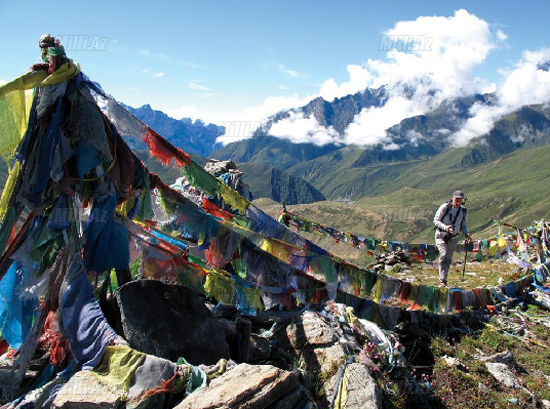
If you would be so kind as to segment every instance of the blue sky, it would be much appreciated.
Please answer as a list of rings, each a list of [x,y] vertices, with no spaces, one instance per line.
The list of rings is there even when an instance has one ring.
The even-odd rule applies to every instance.
[[[549,0],[499,1],[414,1],[406,0],[381,2],[363,1],[199,1],[96,1],[68,6],[66,2],[0,1],[0,43],[3,53],[0,63],[0,81],[5,82],[22,74],[38,59],[37,41],[41,34],[48,32],[62,38],[69,56],[81,64],[84,72],[118,100],[133,106],[140,106],[147,103],[176,117],[184,115],[216,122],[242,117],[252,107],[257,107],[255,114],[260,115],[281,106],[297,104],[319,94],[322,86],[330,78],[338,85],[350,80],[347,65],[366,66],[367,61],[387,61],[387,50],[380,50],[381,37],[400,22],[416,20],[420,16],[440,16],[450,18],[461,8],[487,25],[492,44],[481,61],[471,62],[475,77],[498,85],[521,58],[525,50],[536,51],[550,46],[550,4]]]

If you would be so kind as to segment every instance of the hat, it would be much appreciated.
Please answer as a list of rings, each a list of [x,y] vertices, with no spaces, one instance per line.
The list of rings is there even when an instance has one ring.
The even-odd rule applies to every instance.
[[[453,198],[460,198],[464,199],[464,193],[462,191],[458,190],[457,190],[453,192],[452,195]]]
[[[40,37],[39,42],[39,46],[40,48],[53,47],[55,44],[55,38],[49,34],[44,34]]]

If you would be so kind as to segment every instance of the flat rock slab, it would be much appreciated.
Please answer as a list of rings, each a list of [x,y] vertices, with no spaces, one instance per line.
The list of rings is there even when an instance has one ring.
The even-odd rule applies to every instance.
[[[486,362],[485,364],[488,370],[495,378],[498,381],[506,387],[519,389],[521,386],[520,382],[512,371],[506,364],[500,363],[496,363]]]
[[[113,409],[120,408],[122,404],[119,393],[113,392],[104,385],[93,375],[91,371],[79,371],[60,389],[50,408],[63,409]]]
[[[264,409],[289,395],[294,393],[299,384],[297,378],[293,373],[285,371],[270,365],[258,365],[240,364],[221,376],[212,380],[209,386],[196,391],[184,399],[175,409]]]
[[[319,315],[309,311],[305,311],[301,316],[297,318],[295,323],[288,325],[286,329],[286,335],[293,349],[300,349],[307,345],[320,346],[330,345],[337,341],[338,337],[334,329],[321,317]]]
[[[164,284],[154,280],[141,280],[128,283],[119,289],[117,296],[121,311],[122,321],[125,337],[131,347],[142,352],[176,362],[179,357],[183,357],[190,363],[194,365],[212,365],[222,358],[230,359],[230,351],[224,327],[212,315],[201,299],[194,291],[182,286]]]

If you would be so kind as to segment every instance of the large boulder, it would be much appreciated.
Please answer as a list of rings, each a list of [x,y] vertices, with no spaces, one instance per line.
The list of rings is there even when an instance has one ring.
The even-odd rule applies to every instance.
[[[290,347],[294,352],[296,356],[302,360],[306,370],[319,376],[325,377],[330,375],[337,371],[346,358],[346,354],[339,342],[338,329],[332,326],[330,322],[320,315],[310,311],[305,311],[301,315],[294,318],[294,322],[287,326],[285,331],[283,331],[279,339],[281,345]]]
[[[298,403],[307,400],[307,395],[300,385],[296,376],[291,372],[285,371],[270,365],[257,365],[241,364],[211,381],[209,386],[196,391],[184,399],[175,409],[255,409],[274,408],[281,409],[286,408],[290,409],[296,407]]]
[[[341,377],[339,372],[335,374],[325,383],[324,388],[328,406],[337,399],[341,409],[377,409],[382,408],[382,394],[377,383],[372,377],[368,369],[363,365],[359,363],[353,363],[346,366],[345,371]],[[338,390],[335,391],[336,385],[340,389],[346,388],[338,394]]]
[[[121,287],[118,292],[117,296],[121,311],[122,321],[125,336],[130,346],[142,352],[164,358],[175,362],[181,356],[194,365],[204,364],[212,365],[222,358],[230,359],[230,351],[224,328],[212,315],[199,296],[193,291],[183,286],[169,285],[153,280],[142,280],[131,282]]]

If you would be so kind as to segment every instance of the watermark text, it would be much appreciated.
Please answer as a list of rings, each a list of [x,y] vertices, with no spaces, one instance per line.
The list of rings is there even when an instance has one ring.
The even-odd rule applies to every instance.
[[[434,38],[421,35],[382,35],[380,38],[379,50],[384,51],[396,50],[399,51],[432,51],[432,47]]]

